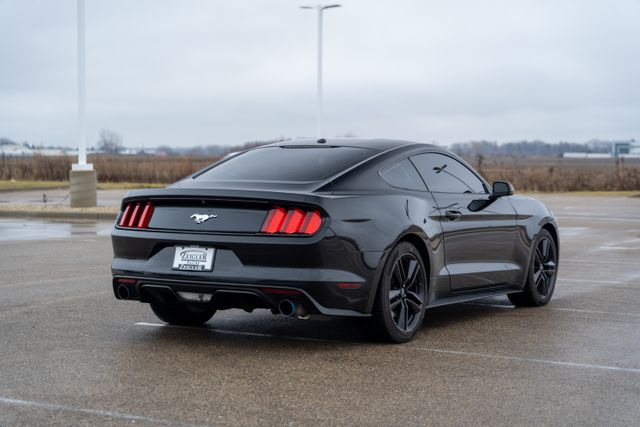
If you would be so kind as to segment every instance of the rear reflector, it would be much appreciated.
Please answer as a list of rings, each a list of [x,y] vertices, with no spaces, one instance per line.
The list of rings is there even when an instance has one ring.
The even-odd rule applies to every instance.
[[[123,278],[119,278],[115,280],[117,283],[126,284],[136,284],[138,281],[135,279]]]
[[[149,202],[139,202],[137,203],[128,203],[121,215],[121,216],[117,226],[129,228],[147,228],[149,224],[154,211],[153,203]]]
[[[269,294],[291,295],[298,295],[302,294],[302,292],[298,290],[293,289],[273,288],[262,288],[263,292]]]
[[[348,289],[359,289],[363,286],[362,285],[361,283],[339,283],[337,284],[338,288],[347,290]]]
[[[317,233],[321,228],[323,221],[323,217],[318,211],[314,210],[307,211],[297,208],[292,208],[287,210],[281,207],[274,207],[269,212],[261,228],[261,233],[272,234],[298,234],[311,235]]]

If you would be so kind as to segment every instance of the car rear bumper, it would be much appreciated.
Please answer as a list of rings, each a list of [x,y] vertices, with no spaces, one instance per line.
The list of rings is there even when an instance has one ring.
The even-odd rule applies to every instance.
[[[148,303],[153,302],[194,302],[181,297],[180,293],[186,292],[198,294],[212,294],[211,301],[195,304],[208,304],[218,309],[239,308],[248,311],[259,308],[269,309],[276,314],[281,300],[289,300],[301,305],[307,313],[331,316],[365,317],[370,315],[348,308],[342,308],[328,307],[321,304],[307,291],[300,287],[270,287],[247,284],[212,282],[189,282],[181,280],[114,275],[113,280],[113,286],[114,294],[117,299],[135,300]]]
[[[112,266],[114,295],[118,298],[150,302],[158,300],[185,301],[177,293],[184,292],[214,294],[210,303],[221,309],[235,307],[244,309],[263,308],[276,310],[281,299],[291,299],[302,305],[308,313],[332,316],[366,316],[374,290],[384,252],[360,252],[354,242],[338,238],[329,228],[316,236],[301,238],[258,236],[216,236],[201,234],[175,233],[114,229],[112,236],[114,255]],[[193,245],[216,248],[216,253],[212,272],[186,272],[172,269],[175,247],[180,245]]]

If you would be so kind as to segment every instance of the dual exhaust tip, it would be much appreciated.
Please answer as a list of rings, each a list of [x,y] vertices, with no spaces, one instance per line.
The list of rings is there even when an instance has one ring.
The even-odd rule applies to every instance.
[[[130,290],[129,290],[128,286],[123,284],[119,284],[116,289],[116,291],[118,298],[124,300],[128,300],[131,296]]]
[[[283,315],[289,317],[297,316],[300,319],[308,319],[309,315],[301,304],[297,302],[288,299],[284,299],[279,302],[278,307],[279,312]]]
[[[296,316],[300,319],[308,319],[309,315],[302,305],[300,303],[293,301],[289,299],[284,299],[279,302],[278,307],[279,313],[285,316],[290,317]],[[117,296],[119,299],[126,300],[130,299],[131,293],[128,286],[124,284],[119,284],[116,289]]]

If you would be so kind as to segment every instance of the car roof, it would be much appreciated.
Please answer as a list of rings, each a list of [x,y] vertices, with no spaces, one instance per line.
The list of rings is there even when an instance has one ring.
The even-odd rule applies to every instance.
[[[357,147],[370,149],[379,152],[383,152],[401,147],[417,146],[426,148],[442,150],[436,145],[410,141],[393,139],[376,139],[354,138],[328,138],[324,139],[306,138],[299,138],[270,144],[262,147],[293,147],[297,146],[308,147],[312,146],[339,147]]]

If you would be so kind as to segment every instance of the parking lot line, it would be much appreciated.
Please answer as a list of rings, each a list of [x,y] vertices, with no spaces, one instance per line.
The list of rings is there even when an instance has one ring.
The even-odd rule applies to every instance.
[[[564,308],[560,308],[550,307],[549,309],[553,310],[578,312],[598,314],[615,315],[621,316],[640,317],[640,314],[636,313],[616,312],[604,311],[592,310],[582,309]]]
[[[640,222],[640,220],[636,217],[619,217],[596,215],[591,215],[583,214],[585,215],[575,214],[566,214],[568,215],[559,214],[556,219],[562,220],[573,219],[594,221],[617,222],[626,222],[624,223],[633,222]]]
[[[562,259],[561,257],[560,263],[560,267],[564,263],[590,265],[594,264],[603,265],[615,265],[628,266],[637,267],[638,264],[633,262],[609,261],[594,260],[582,259]]]
[[[585,313],[598,314],[633,317],[640,317],[640,313],[633,313],[619,312],[605,311],[582,309],[569,308],[551,307],[545,307],[544,310],[568,311]],[[511,305],[491,304],[485,304],[481,302],[466,302],[465,305],[481,306],[488,307],[504,309],[512,310],[517,307]]]
[[[557,278],[558,282],[574,282],[585,283],[606,284],[623,284],[627,283],[623,281],[599,280],[585,279],[569,278],[561,277],[563,278]]]
[[[546,364],[576,368],[581,368],[592,369],[640,374],[640,368],[632,368],[613,366],[589,364],[563,361],[559,361],[548,359],[526,358],[511,356],[498,355],[486,353],[471,352],[423,347],[413,345],[406,344],[392,347],[404,350],[415,350],[466,356],[478,357],[492,359],[508,360],[540,364]],[[347,341],[332,340],[313,338],[270,334],[205,328],[198,327],[182,326],[142,322],[138,322],[134,324],[140,326],[170,328],[188,329],[218,333],[231,335],[250,336],[257,336],[271,338],[277,338],[290,340],[335,343],[344,343]]]
[[[542,364],[546,364],[579,368],[595,369],[600,370],[623,372],[636,374],[640,374],[640,368],[630,368],[614,366],[600,365],[561,361],[547,359],[529,358],[518,357],[514,356],[498,355],[486,353],[471,352],[421,347],[410,345],[404,346],[397,346],[402,349],[411,349],[437,353],[441,353],[477,357],[492,359],[497,359]]]
[[[54,411],[58,411],[71,412],[81,414],[123,420],[133,423],[137,421],[145,422],[156,425],[180,426],[189,427],[195,427],[195,424],[185,423],[180,421],[154,418],[130,414],[114,411],[99,410],[82,408],[72,406],[55,404],[28,400],[16,399],[4,397],[0,397],[0,405],[11,406],[36,408]]]

